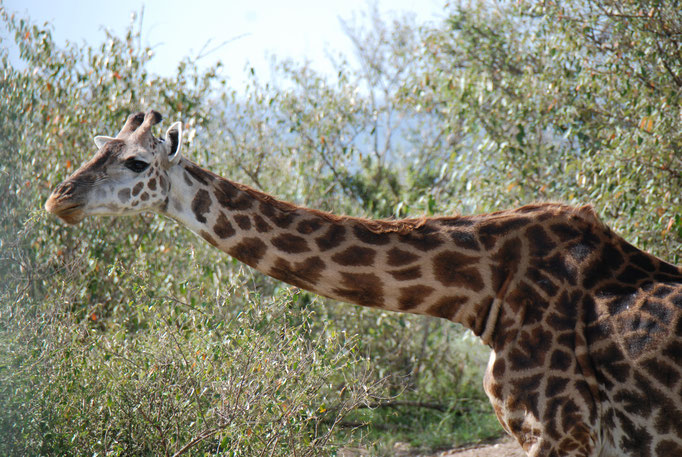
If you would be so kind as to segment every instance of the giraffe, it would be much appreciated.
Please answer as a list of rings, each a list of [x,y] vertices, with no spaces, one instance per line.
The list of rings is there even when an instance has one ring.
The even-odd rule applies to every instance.
[[[483,384],[503,429],[515,438],[530,457],[682,456],[682,270],[634,247],[603,224],[590,206],[574,207],[556,203],[539,203],[482,215],[395,220],[372,220],[336,215],[283,202],[267,194],[204,170],[181,155],[182,123],[171,124],[163,139],[153,137],[150,129],[162,119],[156,111],[131,114],[116,138],[95,136],[98,152],[52,192],[44,207],[70,225],[92,215],[124,215],[150,211],[170,217],[231,256],[269,276],[326,297],[363,306],[439,317],[463,324],[492,349]]]

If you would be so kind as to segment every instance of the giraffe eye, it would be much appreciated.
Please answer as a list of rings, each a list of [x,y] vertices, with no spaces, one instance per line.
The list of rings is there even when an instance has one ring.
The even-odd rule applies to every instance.
[[[124,162],[125,167],[133,171],[134,172],[139,173],[143,171],[148,168],[149,164],[143,161],[132,158],[128,159]]]

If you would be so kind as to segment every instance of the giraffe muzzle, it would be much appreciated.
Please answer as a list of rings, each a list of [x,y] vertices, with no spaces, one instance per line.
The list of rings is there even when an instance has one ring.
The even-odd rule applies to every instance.
[[[73,191],[75,187],[73,183],[67,181],[60,184],[52,193],[45,204],[45,209],[49,212],[57,216],[65,222],[71,225],[75,225],[84,219],[85,215],[83,208],[83,204],[77,201],[73,197]]]

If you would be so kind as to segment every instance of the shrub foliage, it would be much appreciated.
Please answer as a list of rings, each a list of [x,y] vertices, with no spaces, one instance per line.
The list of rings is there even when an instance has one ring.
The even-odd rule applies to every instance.
[[[185,154],[208,168],[288,200],[334,212],[375,217],[396,217],[488,211],[544,199],[594,205],[605,221],[631,241],[673,263],[680,263],[682,232],[681,25],[675,2],[584,0],[572,2],[488,2],[448,5],[442,22],[416,25],[408,16],[386,22],[372,7],[359,23],[343,23],[357,53],[335,58],[336,74],[330,78],[294,61],[279,61],[277,82],[260,82],[255,74],[244,89],[234,90],[220,76],[221,63],[203,70],[190,57],[179,62],[175,76],[161,77],[147,71],[154,52],[144,45],[135,19],[123,37],[109,33],[102,44],[56,46],[49,25],[39,26],[0,7],[3,25],[20,51],[21,66],[14,65],[5,46],[0,51],[0,316],[0,455],[331,455],[347,441],[379,442],[378,454],[399,440],[430,448],[489,438],[501,433],[479,385],[487,351],[458,326],[428,318],[391,314],[329,302],[254,273],[159,216],[145,215],[128,218],[87,220],[76,228],[67,228],[45,214],[41,206],[52,188],[92,154],[92,135],[115,133],[130,111],[152,108],[186,123]]]

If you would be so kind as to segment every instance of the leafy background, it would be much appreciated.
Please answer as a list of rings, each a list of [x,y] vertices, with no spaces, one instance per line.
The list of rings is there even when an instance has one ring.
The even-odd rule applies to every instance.
[[[545,199],[593,205],[605,221],[632,243],[678,265],[682,243],[682,143],[680,101],[682,85],[682,19],[677,2],[580,0],[569,2],[500,1],[444,4],[447,18],[438,24],[417,24],[408,17],[383,18],[370,6],[363,25],[346,23],[360,65],[339,56],[334,79],[318,74],[300,62],[278,61],[275,81],[260,81],[255,75],[239,93],[220,79],[220,63],[203,71],[189,57],[179,63],[174,77],[161,77],[146,70],[154,52],[145,46],[135,19],[124,36],[109,34],[102,44],[56,46],[49,24],[39,25],[0,6],[1,20],[20,49],[24,69],[13,68],[5,45],[0,48],[0,425],[0,455],[336,455],[343,446],[363,446],[375,455],[391,455],[397,442],[425,451],[493,438],[502,434],[479,384],[489,351],[459,326],[429,318],[393,314],[333,303],[250,271],[160,216],[89,219],[76,228],[67,228],[41,210],[49,191],[92,154],[92,135],[117,132],[129,112],[152,107],[186,124],[184,153],[207,168],[290,201],[335,212],[376,218],[483,212]]]

